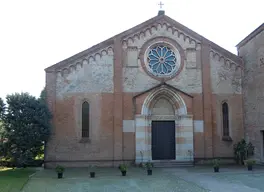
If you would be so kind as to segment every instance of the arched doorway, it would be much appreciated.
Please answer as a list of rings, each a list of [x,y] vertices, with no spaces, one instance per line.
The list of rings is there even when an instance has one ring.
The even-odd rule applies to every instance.
[[[171,89],[166,86],[163,86],[156,90],[150,93],[144,100],[141,111],[141,114],[137,114],[135,119],[136,123],[136,161],[137,163],[149,161],[160,161],[164,160],[185,161],[193,161],[193,122],[192,115],[188,114],[186,105],[183,99],[177,91]]]
[[[169,97],[168,99],[166,95],[161,95],[160,97],[155,99],[153,102],[153,106],[151,106],[151,115],[155,117],[160,117],[164,116],[171,117],[170,119],[164,119],[160,118],[151,121],[151,146],[152,160],[171,160],[175,159],[175,119],[173,118],[175,114],[175,111],[173,103],[170,103]]]

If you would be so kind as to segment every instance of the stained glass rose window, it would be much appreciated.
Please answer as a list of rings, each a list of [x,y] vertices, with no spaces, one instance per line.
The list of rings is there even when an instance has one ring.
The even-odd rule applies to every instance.
[[[154,75],[161,76],[166,75],[164,76],[170,75],[176,71],[178,70],[177,59],[175,55],[175,53],[170,47],[162,45],[157,45],[159,46],[155,46],[150,49],[147,55],[147,64],[149,69]]]

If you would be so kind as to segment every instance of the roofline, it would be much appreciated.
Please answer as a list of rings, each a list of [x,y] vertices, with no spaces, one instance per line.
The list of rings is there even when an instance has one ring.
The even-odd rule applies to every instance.
[[[242,59],[237,55],[225,49],[220,46],[209,40],[207,41],[209,41],[209,45],[215,50],[227,57],[238,64],[242,65]]]
[[[89,48],[74,55],[69,57],[69,58],[63,60],[46,68],[45,69],[46,72],[51,72],[58,68],[59,68],[66,64],[79,58],[92,52],[93,52],[97,51],[101,49],[103,45],[108,46],[112,45],[113,43],[113,38],[110,38],[106,40]]]
[[[156,16],[142,23],[120,33],[116,35],[93,46],[72,56],[48,67],[44,70],[47,72],[52,71],[57,68],[58,68],[63,65],[74,60],[92,52],[94,52],[102,48],[102,45],[108,45],[108,46],[114,43],[114,39],[119,36],[121,36],[121,38],[125,38],[124,37],[129,35],[134,32],[134,31],[139,29],[150,23],[154,22],[157,20],[158,20],[164,16],[162,15],[158,16]]]
[[[192,30],[178,22],[169,17],[165,15],[158,15],[142,23],[120,33],[104,41],[74,55],[55,64],[46,68],[45,71],[48,72],[52,72],[58,68],[60,68],[64,65],[81,57],[90,53],[95,52],[99,50],[104,46],[109,46],[114,44],[114,40],[118,37],[122,38],[126,38],[127,37],[136,31],[141,29],[150,24],[161,19],[163,19],[168,22],[170,23],[180,30],[194,38],[200,41],[204,40],[208,42],[211,47],[212,48],[216,50],[236,62],[241,63],[240,58],[236,55],[207,39],[201,35]]]
[[[244,45],[253,38],[264,30],[264,23],[263,23],[252,32],[241,41],[235,46],[238,48],[239,48],[243,46]]]
[[[211,47],[220,53],[221,53],[227,57],[228,57],[239,64],[241,64],[241,59],[238,55],[234,54],[222,47],[218,45],[201,35],[192,30],[180,23],[165,15],[165,17],[167,20],[175,25],[181,30],[189,34],[193,37],[201,41],[204,40],[208,42]]]

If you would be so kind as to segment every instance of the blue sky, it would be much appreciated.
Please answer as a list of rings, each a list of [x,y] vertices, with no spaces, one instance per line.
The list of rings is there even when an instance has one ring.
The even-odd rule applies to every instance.
[[[8,94],[16,92],[28,92],[33,95],[38,96],[45,84],[45,75],[44,68],[56,63],[77,53],[112,36],[147,20],[157,15],[159,9],[158,0],[135,0],[131,1],[105,0],[71,0],[47,0],[43,1],[29,0],[11,0],[7,1],[1,0],[0,5],[0,64],[1,68],[0,73],[0,97],[4,98]],[[223,0],[219,1],[215,0],[163,0],[166,15],[188,27],[226,49],[236,54],[235,45],[256,28],[264,22],[263,10],[264,6],[264,0]]]

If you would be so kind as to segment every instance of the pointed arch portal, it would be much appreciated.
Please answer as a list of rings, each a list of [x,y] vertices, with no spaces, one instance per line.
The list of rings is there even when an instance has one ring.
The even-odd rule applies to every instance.
[[[184,161],[193,161],[193,122],[192,115],[188,114],[186,105],[179,93],[165,86],[163,86],[158,89],[150,93],[145,99],[141,109],[141,114],[136,114],[136,162],[149,161],[161,161],[165,160]]]
[[[177,93],[165,86],[163,86],[149,95],[144,101],[141,112],[142,115],[150,115],[152,114],[151,111],[153,108],[153,103],[157,102],[160,98],[163,98],[167,100],[171,105],[174,109],[175,111],[174,115],[187,115],[187,108],[185,103],[181,96]]]

